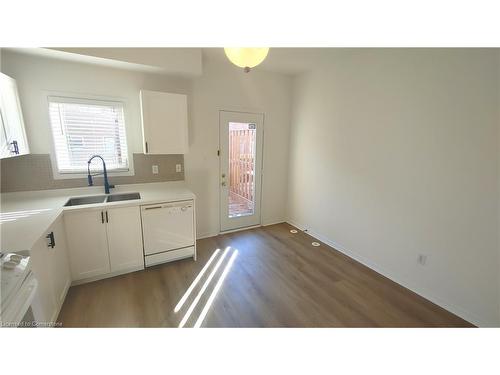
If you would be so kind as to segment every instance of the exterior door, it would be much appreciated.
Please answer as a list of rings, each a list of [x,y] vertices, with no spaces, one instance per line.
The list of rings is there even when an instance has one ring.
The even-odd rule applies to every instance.
[[[220,221],[221,231],[225,231],[252,226],[260,224],[262,163],[263,129],[264,114],[223,111],[220,111],[220,133]]]

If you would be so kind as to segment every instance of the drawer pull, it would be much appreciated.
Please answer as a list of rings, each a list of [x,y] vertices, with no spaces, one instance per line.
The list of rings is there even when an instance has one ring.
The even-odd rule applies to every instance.
[[[163,207],[161,206],[157,206],[153,207],[146,207],[145,210],[158,209]]]
[[[55,233],[51,232],[45,237],[48,239],[49,239],[48,247],[54,248],[55,246],[55,239],[54,234]]]

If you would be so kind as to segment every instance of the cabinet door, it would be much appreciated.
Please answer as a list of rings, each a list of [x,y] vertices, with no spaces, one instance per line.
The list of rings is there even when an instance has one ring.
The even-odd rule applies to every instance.
[[[52,270],[51,264],[54,258],[52,250],[48,245],[48,241],[43,237],[38,240],[30,252],[30,260],[33,273],[38,282],[38,286],[36,294],[32,304],[33,314],[35,319],[38,323],[45,324],[51,323],[55,318],[57,308],[56,299],[54,293],[51,274]]]
[[[79,280],[93,277],[108,273],[110,269],[108,251],[105,220],[103,220],[104,215],[102,210],[89,210],[83,211],[65,212],[64,217],[71,273],[73,280]]]
[[[55,244],[54,248],[48,248],[52,253],[53,260],[50,263],[51,268],[52,282],[55,299],[58,309],[62,306],[67,291],[71,283],[71,277],[68,260],[66,238],[64,225],[62,217],[61,217],[52,225],[51,230],[53,232]]]
[[[148,154],[185,154],[188,150],[187,98],[187,95],[141,90],[141,107],[144,142],[144,152]]]
[[[23,117],[17,88],[16,81],[4,74],[0,73],[0,120],[2,127],[2,133],[1,137],[2,145],[2,153],[1,158],[20,155],[29,153],[28,145],[26,137]]]
[[[123,208],[115,208],[107,210],[107,231],[109,252],[110,264],[112,272],[136,269],[144,266],[140,211],[139,207],[125,207]]]
[[[37,294],[33,303],[33,309],[35,320],[40,323],[48,323],[56,320],[61,307],[71,282],[66,245],[66,239],[62,217],[57,220],[37,242],[30,253],[33,272],[38,282],[38,287]],[[51,241],[46,237],[52,232],[55,245],[53,248],[49,245]]]

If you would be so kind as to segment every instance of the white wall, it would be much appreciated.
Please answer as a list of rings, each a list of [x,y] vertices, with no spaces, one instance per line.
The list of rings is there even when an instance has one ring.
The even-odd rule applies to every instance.
[[[492,50],[416,50],[350,50],[332,58],[313,72],[302,75],[295,80],[291,134],[288,210],[289,220],[392,279],[472,322],[481,325],[500,325],[499,290],[499,160],[498,67],[497,52]],[[416,262],[419,252],[428,255],[427,264],[423,267]]]
[[[47,92],[58,92],[83,95],[111,97],[121,98],[125,101],[126,126],[128,145],[132,152],[142,152],[142,137],[140,120],[139,89],[162,90],[185,94],[190,94],[190,81],[185,79],[162,75],[150,74],[105,67],[94,65],[63,61],[5,50],[3,50],[3,68],[5,73],[16,79],[20,95],[30,148],[32,153],[51,153],[52,138],[48,116],[47,101]]]
[[[142,152],[142,139],[140,123],[139,90],[145,89],[188,94],[190,151],[185,157],[185,175],[187,183],[197,196],[197,225],[198,237],[219,234],[219,165],[216,153],[218,149],[219,110],[239,110],[261,112],[265,113],[264,176],[262,198],[262,222],[266,224],[285,220],[288,161],[288,144],[290,119],[291,77],[274,73],[259,72],[257,69],[248,74],[226,62],[204,64],[204,72],[201,77],[190,79],[103,67],[97,65],[57,60],[8,50],[3,50],[2,55],[5,73],[15,78],[18,83],[31,151],[35,153],[50,153],[52,140],[47,111],[46,91],[56,91],[123,98],[126,102],[126,122],[128,143],[132,152]]]
[[[281,222],[285,220],[288,164],[288,147],[290,116],[291,86],[291,78],[285,75],[263,72],[256,69],[247,74],[228,63],[204,62],[203,76],[194,80],[193,91],[192,127],[190,131],[191,144],[189,154],[185,155],[186,181],[198,197],[199,220],[198,233],[203,236],[213,235],[219,232],[219,161],[217,154],[219,143],[219,110],[228,110],[264,113],[264,134],[262,204],[261,215],[263,224]]]

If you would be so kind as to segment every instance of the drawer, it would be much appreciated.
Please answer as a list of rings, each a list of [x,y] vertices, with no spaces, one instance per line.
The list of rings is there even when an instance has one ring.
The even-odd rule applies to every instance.
[[[195,252],[194,246],[184,248],[151,255],[145,255],[145,266],[148,267],[159,264],[173,261],[194,256],[194,250]]]

